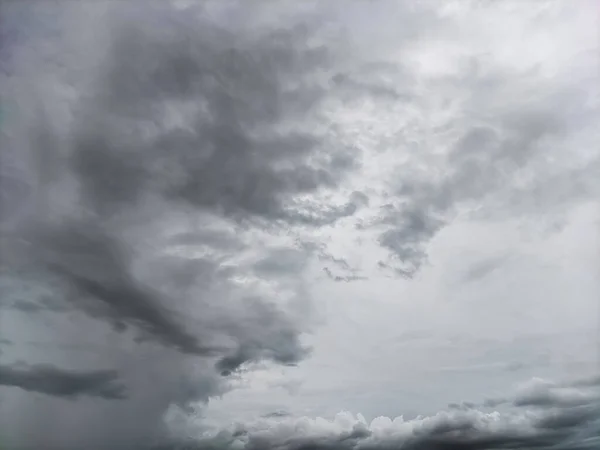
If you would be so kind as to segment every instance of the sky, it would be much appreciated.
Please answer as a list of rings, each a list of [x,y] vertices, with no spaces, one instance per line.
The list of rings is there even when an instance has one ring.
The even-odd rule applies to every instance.
[[[597,1],[391,1],[150,1],[0,2],[0,209],[0,448],[63,450],[212,448],[281,450],[360,449],[454,450],[597,448],[600,431],[600,251],[600,128],[600,7]]]

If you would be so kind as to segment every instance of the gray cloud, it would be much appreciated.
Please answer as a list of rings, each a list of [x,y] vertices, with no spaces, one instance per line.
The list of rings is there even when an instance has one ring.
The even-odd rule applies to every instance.
[[[371,224],[379,233],[378,241],[390,254],[390,260],[381,262],[381,268],[391,268],[399,275],[411,278],[427,261],[427,248],[430,241],[462,213],[470,210],[469,216],[484,220],[562,214],[573,200],[591,199],[597,191],[597,184],[591,181],[599,160],[598,153],[573,152],[564,162],[559,176],[556,171],[561,157],[570,151],[570,142],[589,138],[589,120],[599,117],[597,107],[587,105],[580,91],[571,78],[542,83],[540,73],[536,71],[515,71],[477,56],[465,62],[463,68],[455,73],[434,78],[431,82],[431,89],[443,96],[451,92],[464,100],[464,104],[429,137],[422,136],[423,142],[413,142],[400,133],[396,146],[411,154],[406,163],[397,166],[389,180],[388,200],[379,210]],[[411,105],[426,114],[437,114],[427,110],[415,87],[415,97]],[[522,100],[518,92],[528,87],[536,94],[529,101]],[[580,75],[586,84],[597,77],[584,70]],[[410,81],[405,89],[414,89]],[[394,103],[400,108],[400,100]]]
[[[504,255],[500,255],[492,257],[476,262],[469,267],[465,272],[462,277],[463,281],[476,281],[483,278],[487,276],[493,272],[506,263],[510,256]]]
[[[89,372],[68,371],[48,365],[36,365],[27,367],[0,365],[0,385],[17,387],[27,391],[36,392],[66,398],[74,398],[80,396],[90,396],[113,400],[126,398],[126,390],[119,380],[117,371],[111,370],[101,370]]]
[[[178,31],[170,36],[158,35],[147,26],[127,27],[116,29],[114,47],[105,80],[98,88],[93,104],[82,113],[82,121],[74,137],[71,165],[80,176],[86,204],[107,214],[121,210],[146,195],[159,194],[173,200],[212,210],[237,219],[257,218],[318,225],[352,213],[350,205],[332,209],[317,205],[295,206],[294,195],[314,192],[322,187],[335,188],[341,176],[354,166],[354,156],[349,148],[340,148],[314,127],[307,129],[307,117],[317,118],[316,110],[326,94],[315,73],[331,65],[330,48],[306,44],[312,30],[304,24],[276,30],[262,29],[250,34],[222,30],[204,20],[204,26],[198,27],[196,21],[176,17]],[[174,106],[188,109],[179,128],[164,126],[165,117]],[[128,131],[132,127],[151,127],[152,138],[132,140]]]
[[[599,402],[597,377],[588,377],[590,378],[571,380],[560,383],[551,382],[546,380],[535,378],[522,386],[512,398],[494,398],[486,399],[481,406],[492,408],[509,403],[516,407],[555,408],[564,408],[568,410],[572,408],[586,407],[595,404]]]
[[[189,442],[181,448],[192,448],[295,449],[391,449],[398,448],[414,450],[449,449],[477,450],[538,448],[542,449],[565,448],[593,449],[598,437],[594,427],[597,426],[598,407],[562,409],[556,412],[549,411],[538,415],[525,414],[487,414],[475,409],[441,412],[434,416],[405,421],[397,419],[393,422],[387,418],[380,418],[369,425],[362,418],[343,413],[325,426],[323,418],[320,423],[306,418],[301,419],[284,416],[264,418],[251,426],[220,431],[215,437],[197,443]]]
[[[30,318],[21,332],[47,333],[48,346],[55,345],[54,353],[31,353],[32,358],[64,360],[82,367],[80,374],[97,374],[96,367],[114,367],[128,395],[119,402],[62,404],[62,397],[78,383],[66,384],[63,372],[43,366],[3,366],[7,386],[43,389],[50,397],[38,401],[11,391],[8,406],[0,413],[0,423],[19,444],[53,449],[141,447],[163,434],[163,412],[174,405],[187,411],[192,401],[204,402],[230,389],[229,376],[262,359],[293,366],[309,353],[302,341],[307,290],[302,275],[309,258],[316,255],[329,265],[323,269],[333,281],[349,281],[360,278],[343,258],[335,258],[321,247],[269,246],[261,236],[270,233],[289,240],[291,230],[329,226],[373,203],[360,191],[333,202],[327,192],[337,189],[361,165],[357,150],[338,135],[339,129],[328,124],[326,101],[339,95],[342,100],[372,98],[391,108],[410,102],[425,115],[429,113],[409,71],[371,62],[347,76],[337,67],[338,43],[319,27],[328,20],[293,18],[297,1],[249,8],[242,2],[227,4],[218,21],[204,9],[208,3],[180,12],[167,3],[145,4],[111,5],[106,35],[90,33],[95,44],[82,50],[94,59],[93,69],[81,71],[57,36],[55,54],[67,74],[56,68],[62,91],[80,88],[66,108],[72,118],[63,122],[55,108],[54,78],[43,75],[52,69],[46,60],[32,67],[52,108],[50,115],[23,113],[19,140],[3,134],[0,148],[30,149],[32,173],[2,185],[1,206],[14,210],[18,218],[4,224],[2,274],[27,284],[46,286],[51,293],[24,292],[13,284],[2,300]],[[380,243],[396,260],[379,264],[411,278],[427,260],[427,245],[464,207],[475,207],[491,196],[500,216],[510,204],[520,211],[542,196],[541,208],[559,204],[546,191],[552,175],[522,188],[517,179],[544,165],[545,147],[564,138],[573,117],[590,113],[579,108],[580,94],[572,96],[568,86],[555,97],[545,85],[538,88],[541,100],[520,102],[523,87],[535,87],[538,75],[505,72],[493,66],[491,75],[476,62],[457,75],[425,85],[468,100],[458,119],[431,128],[449,148],[439,159],[423,142],[416,158],[395,172],[388,200],[372,222]],[[327,431],[311,420],[281,417],[282,421],[223,430],[214,440],[189,445],[201,448],[296,449],[343,448],[463,449],[549,447],[564,442],[597,414],[588,395],[552,390],[519,396],[510,407],[533,407],[544,411],[518,417],[484,414],[465,402],[455,411],[395,426],[385,423],[387,434],[358,420],[350,426],[335,424]],[[389,20],[397,29],[396,16],[383,7],[365,20],[370,31],[379,20]],[[422,155],[430,167],[440,162],[441,175],[421,170]],[[571,187],[567,196],[591,193],[586,184]],[[419,20],[403,20],[410,35],[421,29]],[[498,110],[496,94],[516,101]],[[33,195],[31,208],[18,209],[21,199]],[[81,28],[87,14],[68,16]],[[378,46],[354,41],[377,55]],[[84,33],[74,31],[64,39],[79,40]],[[383,81],[391,73],[406,84]],[[94,348],[73,358],[69,350]],[[588,174],[589,166],[569,173]],[[281,9],[292,8],[275,19]]]
[[[517,394],[513,400],[514,405],[520,407],[524,406],[543,407],[555,407],[570,408],[583,406],[597,403],[600,399],[596,387],[598,386],[593,383],[594,378],[590,378],[586,380],[577,380],[561,383],[554,383],[539,379],[534,379],[523,387]]]
[[[394,271],[399,275],[410,278],[421,266],[426,260],[426,252],[422,244],[429,241],[447,222],[436,216],[435,212],[420,207],[411,209],[409,208],[401,210],[390,204],[384,208],[386,216],[382,222],[391,228],[381,234],[379,240],[380,244],[389,250],[401,261],[406,264],[406,268],[393,267]],[[380,262],[380,267],[392,267],[388,264]]]
[[[568,118],[562,115],[558,106],[549,102],[547,111],[516,110],[510,119],[502,116],[493,118],[491,122],[502,130],[497,132],[490,128],[475,127],[464,132],[450,149],[446,160],[439,163],[444,165],[446,174],[438,181],[428,178],[427,174],[422,175],[406,173],[394,190],[395,200],[382,208],[378,224],[388,229],[380,234],[379,240],[382,246],[390,250],[399,264],[397,271],[410,277],[427,261],[426,247],[429,241],[454,219],[459,207],[478,206],[488,195],[496,195],[512,188],[523,173],[531,174],[543,148],[548,140],[558,140]],[[515,187],[525,199],[536,194],[533,187],[526,190]],[[511,204],[499,204],[498,208],[506,209]],[[543,178],[534,184],[545,183]],[[526,211],[514,211],[520,215]]]
[[[547,388],[541,388],[534,391],[523,394],[514,400],[514,406],[556,406],[573,407],[585,405],[596,402],[599,398],[574,390],[553,391]]]
[[[52,38],[61,67],[47,67],[48,61],[38,61],[40,71],[55,70],[59,85],[85,88],[66,107],[73,118],[62,123],[37,112],[23,122],[22,139],[5,142],[30,149],[32,173],[26,181],[35,188],[34,206],[3,231],[2,276],[6,279],[5,314],[28,314],[32,328],[46,321],[56,324],[47,330],[48,351],[43,357],[75,363],[93,375],[96,367],[109,365],[122,380],[128,394],[121,407],[77,403],[67,407],[50,398],[34,404],[27,396],[12,397],[19,415],[0,415],[3,428],[13,429],[21,444],[77,449],[93,441],[98,448],[145,443],[163,432],[160,420],[171,404],[185,409],[193,401],[203,402],[228,390],[228,377],[247,364],[265,360],[293,366],[309,352],[300,339],[306,325],[297,305],[308,302],[302,276],[309,254],[292,243],[272,249],[261,242],[264,233],[287,233],[290,227],[320,227],[353,214],[366,200],[357,193],[335,205],[302,197],[338,187],[345,175],[359,166],[354,148],[339,143],[324,123],[323,102],[329,94],[322,73],[331,69],[336,50],[320,43],[318,26],[298,18],[274,26],[260,22],[258,11],[248,11],[248,21],[256,20],[257,27],[229,29],[204,12],[202,5],[183,12],[166,3],[155,3],[141,14],[136,4],[124,3],[109,6],[107,34],[95,40],[98,65],[89,80],[77,80],[78,59],[70,60],[66,39],[81,39],[81,31],[71,31],[68,20],[83,18],[76,6],[64,5],[65,36]],[[86,388],[82,379],[39,365],[27,373],[8,366],[4,368],[5,384],[61,397]],[[89,391],[109,395],[118,393],[99,386],[104,379],[89,377]],[[44,427],[35,425],[41,413],[53,410]],[[79,358],[72,358],[72,347],[83,348]],[[19,285],[37,286],[36,292],[20,290]],[[52,104],[54,91],[41,89]],[[249,263],[240,260],[241,256],[254,255]],[[275,286],[272,292],[262,282]]]
[[[337,282],[349,282],[363,280],[367,279],[366,277],[358,275],[334,275],[332,271],[327,267],[324,267],[323,270],[328,277],[333,280]]]
[[[117,239],[92,225],[74,223],[56,230],[52,229],[45,229],[36,236],[38,261],[76,290],[77,298],[86,297],[94,301],[93,306],[99,304],[106,307],[106,315],[121,324],[133,324],[161,342],[174,347],[181,351],[201,355],[210,355],[216,349],[206,348],[191,333],[186,331],[161,301],[159,295],[148,288],[139,285],[130,273],[128,257],[124,254],[127,250],[121,246]],[[100,314],[97,307],[94,314]]]
[[[401,449],[419,450],[442,449],[458,449],[473,450],[538,448],[543,449],[569,448],[593,449],[599,440],[597,427],[600,412],[597,400],[597,386],[593,383],[571,380],[560,383],[534,379],[525,385],[509,400],[501,400],[492,407],[508,402],[507,408],[491,412],[483,412],[478,404],[469,402],[449,405],[449,409],[430,416],[411,419],[379,417],[368,423],[360,414],[356,416],[347,412],[339,413],[334,419],[296,417],[286,414],[273,413],[253,421],[209,432],[209,437],[188,440],[181,448],[292,449]],[[543,387],[555,393],[567,388],[575,390],[580,385],[579,394],[590,399],[589,403],[576,405],[560,401],[531,404],[519,403],[519,399]]]
[[[577,387],[589,387],[600,386],[600,375],[595,375],[597,376],[593,376],[580,379],[574,381],[570,383],[570,386]]]

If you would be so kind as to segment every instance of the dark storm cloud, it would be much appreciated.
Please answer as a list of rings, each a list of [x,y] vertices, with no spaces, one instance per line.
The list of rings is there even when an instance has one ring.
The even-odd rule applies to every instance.
[[[325,42],[317,21],[288,18],[266,26],[262,16],[277,8],[274,3],[214,2],[225,9],[221,23],[199,13],[206,4],[180,12],[166,2],[116,2],[100,27],[109,29],[105,54],[103,36],[92,35],[93,46],[84,49],[94,61],[93,75],[78,83],[79,71],[58,38],[55,55],[67,72],[60,88],[71,93],[72,84],[85,86],[68,109],[74,120],[64,127],[23,115],[23,141],[32,145],[37,201],[18,226],[9,223],[10,257],[1,263],[46,274],[53,280],[53,294],[75,314],[49,314],[28,297],[12,303],[32,320],[23,325],[25,334],[45,319],[54,320],[46,337],[73,345],[94,343],[93,351],[68,360],[83,366],[115,367],[115,372],[81,371],[78,376],[45,366],[1,366],[5,384],[50,394],[42,399],[18,396],[0,418],[0,425],[29,448],[101,450],[139,447],[162,434],[162,416],[172,404],[187,411],[192,400],[204,402],[230,389],[227,377],[247,364],[267,360],[293,366],[309,353],[302,343],[303,318],[287,310],[288,290],[295,306],[306,303],[306,290],[301,275],[309,257],[326,251],[269,246],[256,235],[332,225],[367,205],[369,199],[360,192],[335,202],[320,200],[319,194],[334,190],[361,164],[353,147],[340,140],[324,111],[328,98],[360,93],[391,102],[414,100],[415,93],[376,80],[341,76],[336,69],[336,43]],[[469,124],[451,147],[446,176],[440,181],[410,170],[401,173],[389,205],[382,209],[380,242],[406,265],[393,269],[409,277],[426,261],[426,245],[449,221],[458,203],[475,201],[504,183],[504,170],[530,162],[536,144],[563,131],[561,113],[554,103],[537,111],[517,107],[501,116],[499,128]],[[224,431],[214,440],[197,444],[197,448],[304,449],[402,448],[407,450],[545,447],[558,443],[592,416],[580,408],[553,402],[562,415],[543,414],[518,426],[504,418],[470,410],[416,421],[387,435],[358,422],[347,429],[324,429],[314,421],[280,416],[287,424]],[[64,395],[76,396],[75,388],[122,399],[118,402],[63,404]],[[345,260],[331,256],[324,259],[344,273],[340,276],[327,267],[332,279],[350,281],[355,275]],[[10,183],[11,201],[1,203],[12,207],[27,195]],[[46,62],[31,66],[38,76],[52,70]],[[551,403],[538,397],[528,402],[545,408]],[[496,87],[487,82],[476,85],[484,93]],[[251,263],[238,262],[246,253],[255,253]],[[373,18],[390,20],[385,7]],[[45,91],[52,105],[53,79]],[[485,110],[486,103],[473,103],[473,109]],[[184,228],[169,239],[170,228]],[[266,279],[272,292],[258,284]],[[461,78],[448,84],[470,84]],[[417,20],[405,28],[419,29]],[[79,41],[80,29],[69,37]],[[66,358],[57,343],[56,354]]]
[[[338,147],[309,122],[319,116],[317,107],[326,94],[314,73],[328,66],[331,57],[322,45],[309,45],[310,25],[295,25],[280,29],[257,29],[252,32],[230,32],[202,17],[193,18],[161,5],[148,20],[128,22],[128,7],[116,19],[112,41],[102,62],[96,86],[79,102],[65,160],[57,154],[48,156],[47,149],[36,149],[57,171],[74,180],[79,200],[67,208],[58,226],[40,211],[24,233],[30,245],[31,259],[64,282],[78,306],[99,318],[104,317],[122,329],[132,326],[148,337],[186,353],[213,356],[224,351],[201,342],[198,333],[187,329],[174,312],[178,306],[170,296],[177,294],[160,292],[136,274],[133,268],[140,250],[127,242],[126,233],[132,228],[149,237],[153,233],[139,224],[152,219],[152,202],[158,202],[157,216],[191,207],[247,225],[256,220],[269,226],[281,223],[319,226],[352,214],[363,199],[355,196],[344,206],[299,203],[294,196],[336,186],[344,173],[356,166],[350,149]],[[291,364],[305,354],[297,339],[299,331],[291,321],[283,322],[266,302],[255,299],[248,303],[268,315],[261,319],[261,329],[268,332],[264,340],[253,338],[252,320],[242,327],[232,318],[220,318],[231,337],[249,340],[224,357],[218,367],[229,372],[245,361],[263,356]],[[258,275],[277,276],[303,268],[302,256],[289,267],[282,266],[282,253],[267,256],[253,267]],[[241,247],[237,237],[222,235],[213,243],[213,234],[203,231],[185,233],[186,241],[202,242],[214,249],[233,252]],[[218,272],[219,258],[191,270],[190,276],[209,284],[211,275],[226,282],[228,273]],[[183,111],[192,104],[181,126],[168,126],[173,106]],[[156,32],[154,21],[162,12],[161,32]],[[267,342],[277,335],[282,351]],[[35,309],[33,303],[20,303],[22,311]],[[67,187],[54,183],[44,187],[61,191]],[[82,219],[78,204],[83,204],[89,219]],[[45,196],[42,203],[49,206],[53,197]],[[167,266],[160,271],[176,272]]]
[[[57,59],[65,58],[55,77],[66,86],[86,86],[68,106],[72,119],[59,126],[38,111],[23,122],[23,142],[30,146],[36,188],[35,206],[2,236],[8,257],[2,260],[3,275],[13,278],[9,305],[30,316],[32,328],[45,319],[55,324],[47,334],[49,345],[56,340],[55,354],[86,367],[114,367],[129,394],[118,407],[77,403],[66,407],[49,397],[38,404],[23,396],[15,405],[21,415],[0,416],[3,428],[36,431],[16,436],[27,446],[42,442],[49,448],[82,448],[93,442],[100,449],[141,442],[156,436],[163,414],[173,404],[185,409],[191,401],[205,401],[228,390],[227,376],[249,363],[267,360],[293,366],[309,352],[300,339],[306,323],[299,313],[288,311],[286,302],[307,303],[307,294],[301,275],[310,254],[291,245],[272,248],[260,240],[265,233],[288,233],[290,227],[320,227],[351,215],[366,202],[358,193],[332,204],[305,196],[337,188],[345,175],[358,167],[357,155],[351,147],[340,144],[326,122],[322,104],[330,94],[323,73],[332,69],[336,49],[323,43],[317,25],[298,17],[272,25],[260,23],[260,5],[245,14],[245,22],[257,21],[256,26],[229,27],[202,13],[203,6],[182,11],[169,4],[154,2],[140,13],[139,5],[126,2],[112,5],[104,17],[111,22],[106,37],[94,38],[95,67],[89,79],[77,81],[77,64],[56,37]],[[101,386],[102,377],[80,378],[39,366],[27,372],[8,365],[3,371],[8,384],[60,397],[85,388],[107,397],[120,391]],[[50,303],[41,301],[42,294],[14,290],[17,283],[45,286]],[[95,349],[74,359],[68,349],[80,344]],[[86,7],[64,5],[76,20]],[[41,414],[53,410],[42,428],[35,425]],[[276,289],[268,294],[258,285],[265,279]],[[240,255],[254,254],[251,264],[239,262]],[[82,31],[71,31],[70,39],[80,40]],[[39,72],[54,69],[39,61]],[[41,90],[50,100],[54,102],[51,89]]]
[[[267,303],[256,297],[248,297],[244,299],[246,308],[245,312],[235,318],[243,323],[225,323],[221,324],[238,342],[236,350],[232,353],[224,357],[218,362],[217,367],[223,373],[227,374],[237,369],[246,362],[254,362],[264,359],[269,359],[284,365],[294,365],[309,353],[309,349],[301,344],[298,335],[297,326],[290,317],[285,316],[280,310],[273,305]]]
[[[178,30],[171,34],[157,33],[143,26],[118,29],[105,80],[97,89],[94,103],[82,112],[83,120],[73,138],[72,166],[80,178],[86,204],[105,214],[112,214],[152,193],[238,219],[250,218],[319,225],[353,213],[354,203],[335,208],[318,205],[295,205],[294,195],[314,192],[323,187],[334,188],[342,175],[355,165],[351,149],[340,147],[316,127],[307,128],[307,118],[317,118],[318,105],[326,96],[325,87],[315,74],[330,65],[330,49],[320,45],[308,46],[311,29],[304,24],[278,30],[258,30],[249,35],[228,32],[206,22],[198,28],[197,21],[174,18]],[[185,110],[184,127],[166,127],[164,123],[170,108]],[[131,127],[148,128],[153,137],[130,139]]]
[[[101,309],[95,308],[93,312],[99,316],[104,306],[106,316],[123,325],[128,324],[135,325],[152,337],[183,352],[201,355],[210,355],[213,349],[203,347],[195,336],[185,330],[172,313],[164,305],[165,300],[160,298],[158,293],[138,284],[130,272],[130,262],[127,258],[125,245],[120,243],[117,238],[106,233],[90,224],[74,223],[56,230],[46,229],[36,237],[38,261],[42,262],[49,270],[61,277],[68,286],[75,288],[77,297],[88,297],[94,306],[101,304]],[[85,301],[79,303],[86,305]]]
[[[126,389],[120,382],[117,371],[112,370],[101,370],[89,372],[68,371],[48,365],[36,365],[23,367],[19,365],[0,365],[0,386],[12,386],[28,391],[66,398],[73,398],[81,396],[98,397],[111,400],[126,399]]]

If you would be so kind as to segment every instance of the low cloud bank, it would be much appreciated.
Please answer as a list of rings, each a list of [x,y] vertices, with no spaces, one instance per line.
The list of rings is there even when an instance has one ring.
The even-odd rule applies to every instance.
[[[565,383],[554,383],[540,379],[534,379],[520,387],[514,396],[503,400],[512,405],[501,412],[485,406],[472,404],[460,410],[454,407],[431,416],[406,420],[402,417],[377,417],[369,423],[361,414],[341,412],[332,419],[272,415],[247,424],[235,424],[228,428],[209,432],[180,444],[169,444],[162,448],[197,449],[215,449],[219,448],[253,450],[265,449],[292,450],[390,450],[394,449],[415,450],[565,449],[580,450],[597,448],[600,443],[600,404],[598,400],[599,386],[597,377]]]

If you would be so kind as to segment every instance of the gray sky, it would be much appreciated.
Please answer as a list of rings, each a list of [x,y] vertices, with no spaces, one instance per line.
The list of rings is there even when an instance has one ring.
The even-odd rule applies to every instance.
[[[599,227],[599,7],[594,1],[337,2],[151,2],[114,2],[8,3],[1,6],[11,38],[3,48],[1,141],[2,271],[0,275],[0,430],[7,441],[30,448],[69,449],[141,448],[164,438],[192,437],[200,448],[388,448],[401,442],[411,449],[547,447],[589,434],[584,426],[597,418],[599,346]]]

